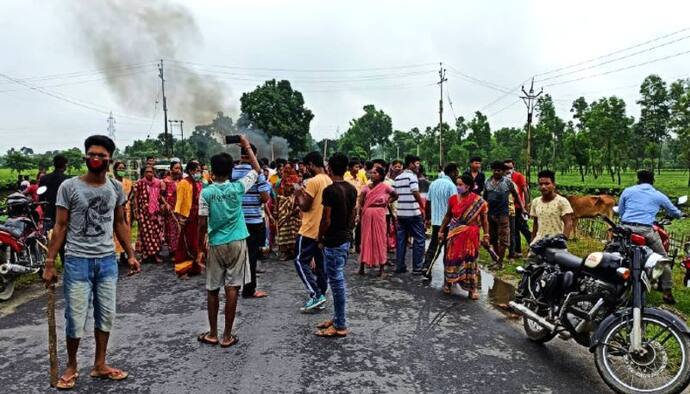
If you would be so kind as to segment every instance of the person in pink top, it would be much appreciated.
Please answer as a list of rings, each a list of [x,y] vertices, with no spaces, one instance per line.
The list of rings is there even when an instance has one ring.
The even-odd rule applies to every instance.
[[[365,267],[379,267],[379,276],[383,275],[384,267],[387,261],[387,227],[386,216],[389,204],[397,200],[397,195],[393,188],[384,182],[385,178],[385,168],[376,165],[370,172],[371,184],[363,187],[359,198],[361,232],[363,241],[361,246],[359,274],[364,275]]]

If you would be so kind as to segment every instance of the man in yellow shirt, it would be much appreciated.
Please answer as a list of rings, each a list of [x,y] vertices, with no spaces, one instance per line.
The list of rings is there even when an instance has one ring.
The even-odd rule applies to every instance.
[[[302,212],[302,222],[296,242],[296,255],[295,266],[298,274],[309,294],[309,298],[301,310],[307,312],[320,307],[326,302],[325,292],[328,286],[323,264],[323,255],[318,243],[318,234],[323,212],[322,198],[323,190],[333,182],[325,172],[323,157],[316,151],[308,154],[303,160],[305,169],[311,176],[305,183],[304,187],[295,184],[295,200],[296,204]]]

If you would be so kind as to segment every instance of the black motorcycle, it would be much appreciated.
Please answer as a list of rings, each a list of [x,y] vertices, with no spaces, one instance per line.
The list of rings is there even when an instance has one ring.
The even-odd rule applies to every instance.
[[[562,339],[572,339],[593,352],[596,368],[603,379],[614,391],[622,393],[679,393],[690,384],[690,331],[683,320],[664,310],[645,306],[645,294],[652,290],[652,279],[659,276],[663,264],[668,264],[668,259],[646,247],[644,238],[605,219],[611,228],[614,239],[618,244],[617,252],[595,252],[583,259],[568,252],[565,238],[561,236],[545,238],[531,247],[534,256],[526,266],[517,270],[523,275],[514,300],[508,305],[523,315],[523,325],[529,340],[544,344],[558,335]]]

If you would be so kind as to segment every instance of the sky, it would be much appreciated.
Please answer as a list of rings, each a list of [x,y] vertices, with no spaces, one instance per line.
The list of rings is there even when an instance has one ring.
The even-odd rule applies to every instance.
[[[270,78],[290,79],[294,88],[304,93],[305,104],[315,115],[310,132],[315,139],[334,138],[346,131],[351,120],[362,115],[362,107],[371,103],[391,116],[394,129],[424,128],[438,123],[439,62],[443,62],[448,80],[444,87],[445,121],[461,115],[470,119],[478,109],[488,116],[492,129],[525,124],[525,107],[519,98],[519,86],[535,76],[535,88],[542,88],[554,98],[558,115],[569,121],[571,101],[582,95],[590,101],[613,94],[626,100],[629,115],[638,117],[638,88],[644,77],[655,72],[668,82],[690,75],[690,1],[484,1],[228,1],[171,1],[1,0],[0,5],[0,131],[0,151],[27,146],[38,152],[80,146],[87,135],[107,132],[107,115],[112,110],[116,120],[116,143],[121,146],[163,131],[157,61],[165,58],[169,119],[183,119],[186,134],[220,110],[234,118],[238,117],[240,96]]]

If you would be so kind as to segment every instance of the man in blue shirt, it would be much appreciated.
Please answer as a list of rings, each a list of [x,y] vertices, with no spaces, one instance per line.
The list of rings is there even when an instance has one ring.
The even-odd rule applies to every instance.
[[[664,256],[667,254],[659,235],[652,226],[660,209],[663,208],[670,217],[680,218],[682,215],[681,211],[673,205],[669,198],[653,187],[654,179],[653,171],[642,170],[637,173],[638,181],[637,185],[626,188],[621,195],[619,203],[619,214],[621,218],[621,224],[636,233],[644,236],[647,244],[653,251]],[[663,301],[671,304],[675,303],[672,294],[672,279],[671,270],[667,267],[661,277],[661,286],[664,293]]]
[[[438,247],[438,234],[444,217],[448,209],[448,202],[449,198],[457,193],[457,188],[455,180],[460,172],[456,163],[448,163],[445,167],[443,172],[431,184],[429,188],[427,204],[431,204],[431,222],[432,230],[431,239],[426,254],[423,269],[424,274],[427,279],[431,279],[431,273],[427,273],[429,267],[432,263],[435,253]]]
[[[263,204],[267,202],[270,197],[271,187],[262,172],[260,173],[256,182],[242,197],[242,210],[249,234],[247,241],[247,246],[249,258],[251,277],[251,282],[243,286],[242,293],[242,298],[262,298],[267,296],[267,292],[256,290],[256,282],[257,262],[262,248],[265,244],[266,234],[266,229],[263,214]],[[253,170],[248,153],[242,148],[240,160],[240,164],[234,167],[232,171],[232,182],[236,181],[246,176],[249,172]],[[257,148],[251,143],[251,149],[255,157],[257,152]]]

